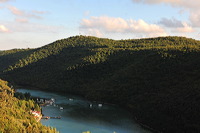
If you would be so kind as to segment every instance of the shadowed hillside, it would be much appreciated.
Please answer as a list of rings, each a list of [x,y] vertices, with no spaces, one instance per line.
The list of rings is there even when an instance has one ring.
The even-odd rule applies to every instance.
[[[56,41],[50,44],[37,49],[15,50],[0,52],[0,63],[1,77],[9,81],[18,85],[38,87],[42,89],[51,91],[78,94],[89,99],[112,103],[125,107],[131,111],[138,121],[160,131],[167,132],[200,132],[200,107],[198,104],[200,101],[200,42],[195,40],[182,37],[164,37],[144,39],[124,40],[115,40],[92,37],[80,36],[76,36]]]

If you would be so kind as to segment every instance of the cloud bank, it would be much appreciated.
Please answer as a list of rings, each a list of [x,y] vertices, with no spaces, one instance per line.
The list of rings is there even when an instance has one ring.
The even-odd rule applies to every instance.
[[[181,33],[190,33],[195,31],[193,27],[187,23],[185,22],[180,21],[174,18],[170,19],[166,18],[162,18],[158,23],[158,24],[163,25],[163,26],[172,30],[172,32]]]
[[[129,20],[125,20],[122,18],[117,18],[105,16],[101,16],[99,17],[91,17],[88,19],[82,19],[80,26],[80,30],[86,34],[90,34],[95,35],[101,37],[105,34],[116,33],[127,34],[131,34],[135,36],[151,37],[160,36],[166,36],[167,34],[163,28],[155,24],[150,24],[141,19],[139,20],[135,20],[131,19]]]
[[[198,0],[132,0],[132,1],[137,3],[152,4],[167,4],[171,6],[176,8],[180,8],[181,10],[188,11],[189,13],[189,20],[191,24],[192,27],[200,27],[200,8],[199,10],[200,5],[200,1]]]

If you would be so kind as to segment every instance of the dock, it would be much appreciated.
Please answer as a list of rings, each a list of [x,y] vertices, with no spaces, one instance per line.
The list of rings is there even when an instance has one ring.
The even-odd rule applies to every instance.
[[[61,116],[56,116],[58,117],[50,117],[50,119],[61,119]]]
[[[53,116],[55,117],[49,116],[43,116],[42,119],[61,119],[61,116]]]

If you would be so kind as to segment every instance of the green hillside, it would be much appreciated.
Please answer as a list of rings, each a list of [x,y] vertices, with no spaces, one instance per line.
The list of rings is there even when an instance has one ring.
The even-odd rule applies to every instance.
[[[14,49],[12,50],[4,51],[0,51],[0,59],[1,57],[0,70],[1,72],[5,70],[10,66],[8,65],[14,64],[20,60],[18,59],[24,58],[34,51],[35,50],[29,49]]]
[[[56,133],[56,130],[48,127],[43,126],[40,122],[36,122],[35,118],[30,114],[30,110],[33,106],[35,108],[37,105],[31,100],[20,100],[14,97],[14,91],[10,88],[8,86],[6,81],[0,80],[0,132],[3,133],[42,133]]]
[[[165,132],[200,132],[200,105],[197,104],[200,102],[200,41],[182,37],[163,37],[142,39],[124,40],[115,40],[92,37],[80,36],[76,36],[56,41],[48,45],[36,49],[14,50],[0,52],[0,75],[2,78],[18,85],[37,87],[49,91],[62,92],[76,94],[83,96],[89,99],[112,103],[115,103],[130,110],[138,121],[157,130]]]

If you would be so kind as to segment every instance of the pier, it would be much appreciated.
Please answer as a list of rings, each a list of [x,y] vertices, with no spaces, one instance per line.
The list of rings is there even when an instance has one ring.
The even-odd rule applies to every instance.
[[[61,119],[61,116],[53,116],[55,117],[49,116],[43,116],[42,119]]]

